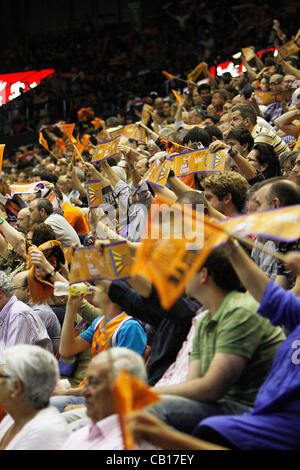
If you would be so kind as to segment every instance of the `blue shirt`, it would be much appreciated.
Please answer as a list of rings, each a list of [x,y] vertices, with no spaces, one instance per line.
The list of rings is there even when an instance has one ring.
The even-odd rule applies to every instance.
[[[141,324],[137,320],[133,319],[129,319],[121,325],[118,330],[116,338],[116,347],[124,347],[133,350],[142,356],[144,354],[147,343],[147,336],[145,331]],[[95,319],[90,327],[80,335],[84,340],[91,344],[93,339],[94,333],[100,318]]]
[[[291,333],[281,345],[278,350],[270,373],[258,392],[252,412],[236,416],[218,416],[205,419],[200,424],[213,428],[240,449],[249,450],[275,449],[280,450],[295,450],[300,448],[300,299],[290,292],[276,285],[271,280],[266,289],[258,313],[271,320],[274,325],[284,325]]]

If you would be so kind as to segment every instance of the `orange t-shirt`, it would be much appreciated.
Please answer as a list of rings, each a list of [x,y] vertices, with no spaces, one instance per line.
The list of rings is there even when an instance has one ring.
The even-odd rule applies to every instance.
[[[194,176],[194,174],[190,174],[192,175],[183,176],[185,177],[180,177],[179,180],[186,184],[188,186],[192,189],[197,189],[196,186]]]
[[[88,234],[90,231],[89,225],[88,225],[87,221],[78,208],[77,208],[66,202],[62,203],[62,208],[64,212],[64,217],[75,230],[78,234]]]

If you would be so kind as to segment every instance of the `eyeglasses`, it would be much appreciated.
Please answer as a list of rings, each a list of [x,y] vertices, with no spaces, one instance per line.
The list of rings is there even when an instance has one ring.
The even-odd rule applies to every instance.
[[[24,290],[28,287],[26,286],[22,285],[24,286],[15,286],[14,285],[13,290],[21,289]]]
[[[5,378],[6,379],[10,378],[10,376],[6,375],[0,373],[0,378]]]

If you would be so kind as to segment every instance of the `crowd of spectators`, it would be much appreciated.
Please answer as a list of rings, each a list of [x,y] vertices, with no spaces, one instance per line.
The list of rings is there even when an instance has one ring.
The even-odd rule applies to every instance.
[[[280,46],[297,35],[297,26],[284,29],[285,14],[291,11],[283,8],[281,25],[260,2],[245,20],[239,4],[224,14],[219,25],[215,21],[216,11],[224,5],[220,0],[210,9],[197,2],[184,2],[178,10],[168,3],[162,10],[162,17],[138,34],[109,28],[97,19],[69,37],[67,33],[43,39],[28,50],[18,50],[24,67],[53,66],[57,73],[40,87],[21,97],[15,123],[20,122],[28,99],[29,117],[25,127],[38,137],[32,143],[4,153],[0,200],[0,449],[13,450],[123,450],[125,441],[116,403],[115,382],[126,370],[151,397],[148,408],[126,417],[137,449],[173,449],[299,450],[299,346],[300,246],[298,236],[288,242],[284,237],[289,211],[300,205],[300,85],[300,69],[298,51],[277,62],[272,54],[248,60],[242,55],[245,70],[238,76],[212,76],[209,67],[225,55],[247,46],[255,24],[260,26],[253,46]],[[123,242],[134,263],[144,246],[144,231],[151,207],[159,199],[194,208],[218,224],[255,213],[263,219],[264,212],[285,209],[281,233],[274,237],[261,234],[234,237],[212,250],[169,308],[165,308],[159,287],[146,276],[134,275],[125,278],[85,279],[89,286],[75,296],[70,286],[74,248],[86,249],[99,259],[110,243]],[[176,157],[198,150],[222,159],[224,167],[206,167],[186,175],[176,171]],[[147,170],[173,159],[165,184],[152,183]],[[100,182],[103,200],[94,208],[87,182]],[[155,261],[163,272],[172,259],[163,249]],[[271,103],[264,104],[258,99],[263,91],[276,91]],[[186,76],[201,62],[200,74],[191,83]],[[11,51],[2,63],[10,69],[15,53]],[[113,151],[106,144],[115,138],[119,140]],[[229,36],[225,33],[231,24],[239,26]],[[162,72],[181,76],[166,79]],[[41,52],[46,41],[51,53]],[[174,240],[167,240],[172,254]],[[31,107],[30,99],[41,108]],[[187,261],[193,255],[185,252]]]

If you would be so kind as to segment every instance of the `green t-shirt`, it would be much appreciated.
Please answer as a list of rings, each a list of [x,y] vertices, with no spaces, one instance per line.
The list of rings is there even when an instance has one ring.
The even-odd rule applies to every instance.
[[[196,324],[196,328],[191,356],[191,360],[200,360],[201,368],[201,376],[205,375],[216,353],[225,353],[238,355],[247,359],[246,367],[237,381],[230,389],[223,398],[233,400],[249,406],[253,406],[256,395],[270,370],[277,350],[285,336],[281,328],[272,326],[269,320],[256,313],[259,305],[249,294],[233,291],[227,295],[215,315],[211,318],[209,312]]]

